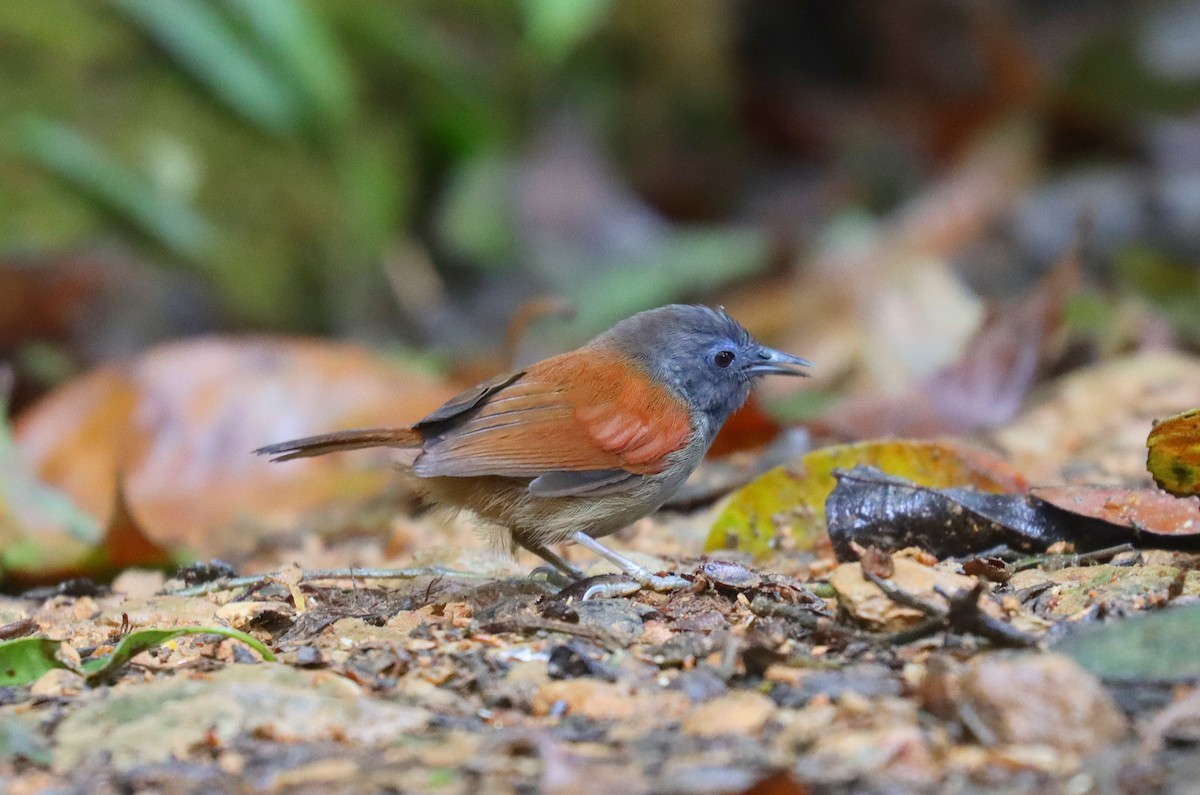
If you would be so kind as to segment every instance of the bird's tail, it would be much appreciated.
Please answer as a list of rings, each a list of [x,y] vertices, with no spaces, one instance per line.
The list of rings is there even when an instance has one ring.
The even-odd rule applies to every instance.
[[[419,432],[409,428],[369,429],[342,431],[287,441],[266,446],[254,451],[258,455],[270,455],[272,461],[278,462],[333,453],[373,447],[416,448],[422,444],[423,440]]]

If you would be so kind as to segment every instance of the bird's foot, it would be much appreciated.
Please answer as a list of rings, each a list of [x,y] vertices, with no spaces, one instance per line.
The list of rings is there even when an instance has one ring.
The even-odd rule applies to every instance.
[[[586,583],[586,587],[578,598],[584,600],[630,596],[642,590],[652,590],[660,592],[669,592],[691,587],[691,582],[680,576],[671,574],[663,575],[654,574],[645,569],[638,572],[633,572],[617,575],[606,575],[567,587],[576,591]]]
[[[642,589],[642,585],[631,578],[620,575],[616,577],[608,577],[603,580],[589,584],[580,597],[580,601],[623,597],[633,595]]]
[[[671,592],[691,587],[692,583],[685,578],[675,574],[658,575],[643,569],[643,576],[632,575],[642,587],[659,592]]]
[[[628,579],[617,583],[600,583],[595,586],[596,591],[589,587],[583,598],[592,598],[598,596],[627,595],[643,589],[665,592],[669,592],[688,588],[692,585],[689,580],[674,574],[659,575],[608,548],[583,532],[579,531],[572,536],[572,540],[619,567]],[[619,587],[618,583],[628,583]]]

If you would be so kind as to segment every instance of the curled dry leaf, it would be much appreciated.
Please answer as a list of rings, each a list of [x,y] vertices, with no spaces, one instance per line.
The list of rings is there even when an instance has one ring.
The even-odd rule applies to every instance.
[[[867,394],[840,405],[818,421],[813,429],[843,439],[893,435],[925,436],[966,432],[974,429],[998,426],[1015,417],[1042,364],[1047,359],[1060,335],[1065,305],[1079,285],[1079,262],[1071,252],[1028,295],[1006,307],[991,312],[968,342],[958,361],[897,394]]]
[[[925,487],[865,466],[835,473],[839,482],[827,500],[828,530],[835,554],[843,561],[857,558],[856,549],[874,546],[888,551],[917,546],[939,557],[971,555],[999,546],[1022,551],[1044,551],[1052,544],[1068,540],[1079,550],[1097,550],[1129,543],[1142,548],[1200,550],[1200,505],[1197,500],[1182,500],[1156,491],[1074,486],[1037,488],[1026,494],[988,494],[972,489]]]
[[[1195,500],[1184,500],[1147,489],[1114,489],[1077,486],[1035,489],[1027,495],[995,495],[971,489],[929,489],[863,465],[836,473],[838,485],[828,497],[826,517],[835,554],[842,560],[853,560],[857,550],[870,545],[889,551],[916,545],[939,557],[970,555],[999,546],[1026,551],[1043,551],[1058,542],[1071,542],[1079,550],[1097,550],[1128,543],[1146,549],[1200,550],[1200,504]]]
[[[837,485],[828,497],[826,515],[830,540],[839,561],[857,558],[856,550],[869,547],[886,551],[916,546],[938,557],[972,554],[1001,545],[1023,551],[1041,551],[1054,542],[1064,540],[1064,536],[1032,508],[1023,495],[993,494],[962,488],[939,489],[922,486],[867,466],[858,466],[850,470],[836,472]]]
[[[405,371],[357,346],[286,338],[241,339],[213,337],[162,345],[127,363],[95,370],[57,390],[17,418],[16,439],[27,461],[43,481],[64,490],[80,508],[104,525],[111,511],[118,474],[123,472],[129,505],[157,540],[216,554],[259,534],[286,527],[305,513],[340,500],[377,494],[388,483],[389,473],[377,456],[331,457],[275,466],[251,453],[255,448],[284,438],[342,428],[402,424],[413,421],[448,398],[453,390],[431,377]],[[227,530],[239,522],[236,537]]]

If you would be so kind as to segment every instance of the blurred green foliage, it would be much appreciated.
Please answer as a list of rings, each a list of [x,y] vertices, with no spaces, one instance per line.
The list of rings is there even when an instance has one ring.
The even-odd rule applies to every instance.
[[[655,53],[657,34],[675,18],[668,2],[650,2],[634,20],[612,0],[416,0],[401,3],[283,0],[110,0],[0,4],[0,98],[9,121],[0,133],[0,249],[10,253],[75,250],[108,240],[166,268],[192,268],[211,283],[230,325],[352,331],[365,318],[393,311],[382,266],[414,237],[431,246],[440,270],[512,268],[520,257],[501,183],[530,127],[561,102],[581,107],[598,119],[616,116],[617,86],[627,78],[613,52],[654,63],[681,63],[653,81],[676,83],[682,74],[702,88],[692,95],[720,95],[722,86],[693,57]],[[700,252],[699,284],[743,273],[763,250],[760,241],[700,231],[671,255],[678,259]],[[677,294],[695,280],[675,267],[663,269],[666,289],[651,289],[638,306]],[[641,82],[621,102],[655,102],[662,94]],[[660,103],[646,125],[660,124],[672,103]],[[708,7],[688,22],[694,27],[721,13]],[[607,37],[605,47],[587,48],[597,37]],[[625,299],[607,315],[624,312]]]
[[[837,232],[838,219],[881,216],[928,182],[939,157],[951,163],[956,147],[937,144],[1012,115],[1034,114],[1054,153],[1046,171],[1096,160],[1128,159],[1154,118],[1192,114],[1200,80],[1159,75],[1146,60],[1145,10],[1086,4],[1092,28],[1065,38],[1050,62],[1029,58],[1023,36],[1040,23],[1025,3],[1002,3],[1008,31],[993,42],[965,9],[944,29],[930,23],[945,10],[939,3],[914,3],[894,31],[877,5],[858,1],[822,10],[802,4],[605,0],[42,0],[0,6],[0,252],[13,260],[103,250],[200,281],[215,297],[218,327],[287,329],[390,338],[405,330],[412,341],[466,346],[497,330],[522,298],[553,291],[580,306],[572,332],[583,336],[631,311],[673,299],[721,299],[721,286],[762,270],[769,256],[764,228],[774,235],[776,263],[800,264],[805,244]],[[592,173],[569,175],[613,217],[591,219],[584,199],[555,219],[577,238],[562,246],[558,228],[534,229],[514,191],[564,108],[583,120],[578,139],[594,132]],[[1131,254],[1115,267],[1123,285],[1143,292],[1194,340],[1195,290],[1186,284],[1191,254],[1170,271]],[[1010,61],[1042,79],[1019,82],[1011,101],[1002,90]],[[989,68],[963,71],[1003,44],[1003,57]],[[962,103],[996,116],[962,125]],[[664,221],[665,214],[706,224],[686,227]],[[412,316],[431,301],[441,305],[424,319]],[[548,197],[572,183],[536,189]]]

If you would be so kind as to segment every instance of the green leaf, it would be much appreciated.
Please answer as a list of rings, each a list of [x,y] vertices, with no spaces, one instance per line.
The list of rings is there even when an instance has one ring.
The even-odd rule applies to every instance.
[[[266,662],[273,662],[276,658],[260,641],[245,633],[227,627],[186,627],[163,630],[155,629],[139,630],[124,636],[110,654],[87,660],[78,668],[60,658],[58,652],[62,642],[39,636],[0,642],[0,686],[16,686],[30,683],[49,671],[57,669],[69,670],[84,676],[89,684],[94,684],[112,673],[139,653],[158,646],[185,635],[215,634],[241,641],[257,651]]]
[[[513,265],[515,244],[511,206],[512,165],[507,159],[495,154],[485,154],[465,161],[455,172],[447,185],[437,221],[438,235],[452,253],[481,268],[498,269]]]
[[[39,636],[22,638],[0,642],[0,686],[18,686],[34,681],[51,670],[62,668],[72,670],[69,666],[59,659],[57,653],[62,642]]]
[[[1052,648],[1072,657],[1093,674],[1109,680],[1191,681],[1200,676],[1200,606],[1167,607],[1153,614],[1132,617],[1083,627],[1066,636]]]
[[[298,133],[301,127],[298,102],[287,82],[262,62],[258,56],[238,40],[233,29],[217,11],[217,5],[206,0],[116,0],[116,5],[152,37],[188,72],[231,110],[266,132],[284,136]]]
[[[101,529],[92,517],[77,508],[67,495],[39,481],[24,461],[4,417],[6,413],[7,395],[0,392],[0,580],[5,569],[36,565],[45,559],[48,552],[39,537],[44,530],[64,531],[67,537],[82,543],[68,546],[64,553],[74,558],[88,545],[97,543],[102,537]]]
[[[82,665],[82,670],[89,683],[95,683],[126,663],[135,655],[185,635],[208,634],[215,634],[241,641],[259,653],[265,662],[275,662],[275,655],[259,641],[246,633],[231,628],[221,627],[187,627],[162,630],[158,629],[149,629],[136,631],[124,636],[111,653],[104,657],[86,660]]]
[[[607,17],[612,5],[611,0],[523,0],[522,5],[525,13],[527,29],[527,40],[534,51],[550,64],[555,65],[562,62],[570,53],[578,42],[597,28]]]
[[[349,68],[323,21],[314,15],[309,5],[291,0],[232,0],[232,4],[247,20],[263,46],[274,60],[280,72],[303,102],[303,112],[308,119],[326,130],[343,125],[353,114],[353,87]]]
[[[352,258],[356,258],[366,267],[377,269],[384,253],[400,234],[409,212],[415,178],[409,150],[404,144],[406,136],[403,130],[391,127],[362,133],[344,140],[335,160],[346,240],[340,244]]]
[[[208,222],[186,204],[155,189],[150,182],[118,162],[80,133],[58,122],[36,118],[25,118],[17,128],[17,146],[26,156],[75,189],[98,202],[107,210],[177,255],[199,262],[212,243],[216,233]]]

